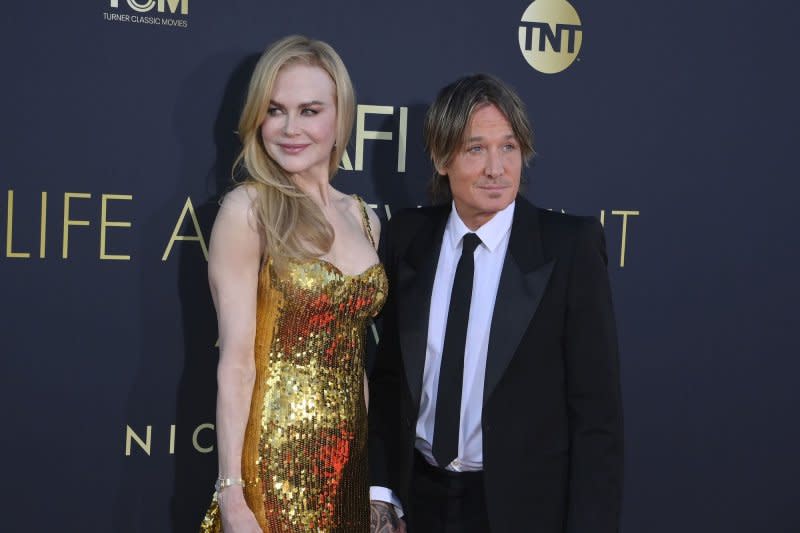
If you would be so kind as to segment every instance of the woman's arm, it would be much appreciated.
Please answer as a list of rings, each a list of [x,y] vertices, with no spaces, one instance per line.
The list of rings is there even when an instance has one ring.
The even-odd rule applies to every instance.
[[[239,187],[226,196],[218,214],[211,235],[209,253],[209,282],[218,320],[220,352],[217,374],[218,386],[216,424],[220,478],[242,478],[241,465],[242,450],[255,376],[254,347],[258,277],[261,261],[261,242],[251,207],[251,193],[246,187]],[[261,532],[244,499],[243,488],[239,485],[233,485],[221,491],[218,497],[222,514],[224,532]]]

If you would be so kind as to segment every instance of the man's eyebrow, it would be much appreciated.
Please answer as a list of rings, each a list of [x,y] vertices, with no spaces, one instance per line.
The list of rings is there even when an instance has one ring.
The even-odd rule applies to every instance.
[[[485,140],[483,136],[474,136],[466,139],[467,142],[473,142]],[[508,139],[512,139],[516,137],[513,133],[509,133],[503,138]]]

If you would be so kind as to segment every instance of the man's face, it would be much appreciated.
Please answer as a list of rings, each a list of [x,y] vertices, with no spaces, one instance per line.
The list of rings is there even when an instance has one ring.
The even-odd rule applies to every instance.
[[[519,144],[507,119],[493,104],[487,104],[473,111],[466,130],[464,144],[458,150],[445,168],[436,168],[440,174],[448,176],[450,186],[456,209],[460,217],[470,229],[475,230],[513,202],[519,190],[522,164],[522,158]]]

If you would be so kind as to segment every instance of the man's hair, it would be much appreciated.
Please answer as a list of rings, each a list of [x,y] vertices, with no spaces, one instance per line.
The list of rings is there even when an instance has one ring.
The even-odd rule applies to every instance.
[[[435,202],[449,200],[451,195],[448,177],[438,173],[437,169],[447,167],[457,152],[464,145],[467,126],[472,115],[476,110],[487,105],[493,105],[509,120],[514,136],[519,144],[523,161],[527,165],[534,153],[532,130],[522,101],[513,89],[494,76],[480,73],[463,77],[441,89],[436,98],[427,111],[424,124],[424,135],[425,147],[434,165],[434,171],[429,187],[432,198]]]

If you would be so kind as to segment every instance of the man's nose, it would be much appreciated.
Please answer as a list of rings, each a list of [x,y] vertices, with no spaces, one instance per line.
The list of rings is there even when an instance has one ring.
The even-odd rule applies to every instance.
[[[492,177],[497,177],[502,175],[503,171],[503,166],[502,155],[496,151],[492,150],[487,151],[486,167],[485,171],[487,176]]]

